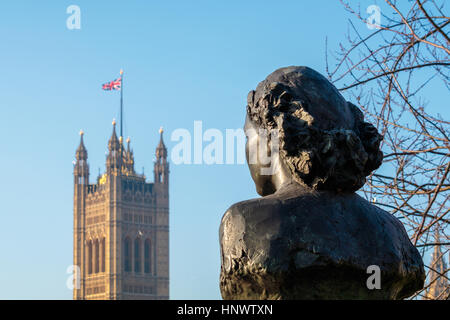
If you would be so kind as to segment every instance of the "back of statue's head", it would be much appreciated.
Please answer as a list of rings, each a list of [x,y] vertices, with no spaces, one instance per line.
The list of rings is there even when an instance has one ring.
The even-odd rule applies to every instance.
[[[247,117],[257,127],[268,130],[278,130],[280,157],[295,180],[314,189],[355,191],[364,185],[366,176],[381,165],[383,155],[379,148],[382,138],[378,133],[375,127],[365,121],[362,113],[355,105],[346,101],[335,87],[322,75],[307,67],[293,67],[279,69],[272,73],[253,90],[248,94]]]

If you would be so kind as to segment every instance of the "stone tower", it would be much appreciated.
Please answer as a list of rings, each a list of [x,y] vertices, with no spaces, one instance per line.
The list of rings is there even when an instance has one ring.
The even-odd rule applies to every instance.
[[[429,286],[424,298],[424,300],[447,300],[450,296],[450,284],[447,278],[447,269],[445,261],[445,252],[443,253],[441,249],[439,229],[436,227],[435,236],[435,243],[434,250],[432,255],[431,268],[432,268],[429,275]]]
[[[96,183],[89,183],[89,166],[87,162],[88,155],[84,144],[82,131],[80,144],[76,151],[76,159],[74,167],[74,247],[75,283],[73,299],[169,299],[169,165],[167,161],[167,150],[163,141],[163,132],[160,128],[160,141],[156,150],[156,161],[154,165],[154,183],[147,182],[145,176],[135,173],[133,152],[130,148],[130,140],[124,145],[123,138],[116,135],[115,122],[113,122],[113,131],[108,143],[108,153],[106,161],[106,172],[98,177]]]

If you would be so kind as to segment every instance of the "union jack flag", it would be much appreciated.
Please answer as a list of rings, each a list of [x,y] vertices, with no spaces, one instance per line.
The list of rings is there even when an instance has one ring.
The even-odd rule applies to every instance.
[[[102,87],[103,90],[119,90],[121,89],[121,85],[122,79],[121,77],[119,78],[114,80],[103,84]]]

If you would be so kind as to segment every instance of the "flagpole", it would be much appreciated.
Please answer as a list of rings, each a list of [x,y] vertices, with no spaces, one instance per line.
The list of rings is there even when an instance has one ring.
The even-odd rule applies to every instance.
[[[120,92],[121,90],[120,99],[120,136],[123,137],[123,70],[120,70],[121,80],[121,87]]]

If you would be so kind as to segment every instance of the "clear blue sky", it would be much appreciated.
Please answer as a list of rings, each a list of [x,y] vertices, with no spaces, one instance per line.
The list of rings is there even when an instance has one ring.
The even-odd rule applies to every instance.
[[[88,150],[92,181],[104,166],[107,141],[111,132],[111,120],[118,117],[118,92],[103,92],[100,84],[116,77],[122,67],[125,71],[125,136],[130,136],[135,153],[136,169],[152,177],[152,164],[160,126],[164,126],[166,145],[171,149],[170,133],[177,128],[192,130],[194,120],[203,120],[203,128],[235,129],[243,126],[247,93],[271,72],[280,67],[292,65],[306,65],[325,73],[325,36],[329,38],[329,48],[337,48],[339,41],[344,41],[349,16],[338,1],[86,1],[27,1],[1,1],[0,8],[1,69],[0,96],[2,150],[0,154],[0,299],[71,299],[72,293],[66,286],[66,269],[72,262],[73,185],[72,164],[81,129],[85,130],[85,143]],[[246,165],[172,165],[170,192],[170,290],[172,299],[219,299],[220,295],[218,283],[220,266],[218,230],[222,214],[233,203],[257,196]],[[66,7],[76,3],[81,9],[81,30],[67,30],[66,25]],[[367,28],[361,22],[356,23],[362,30]]]

